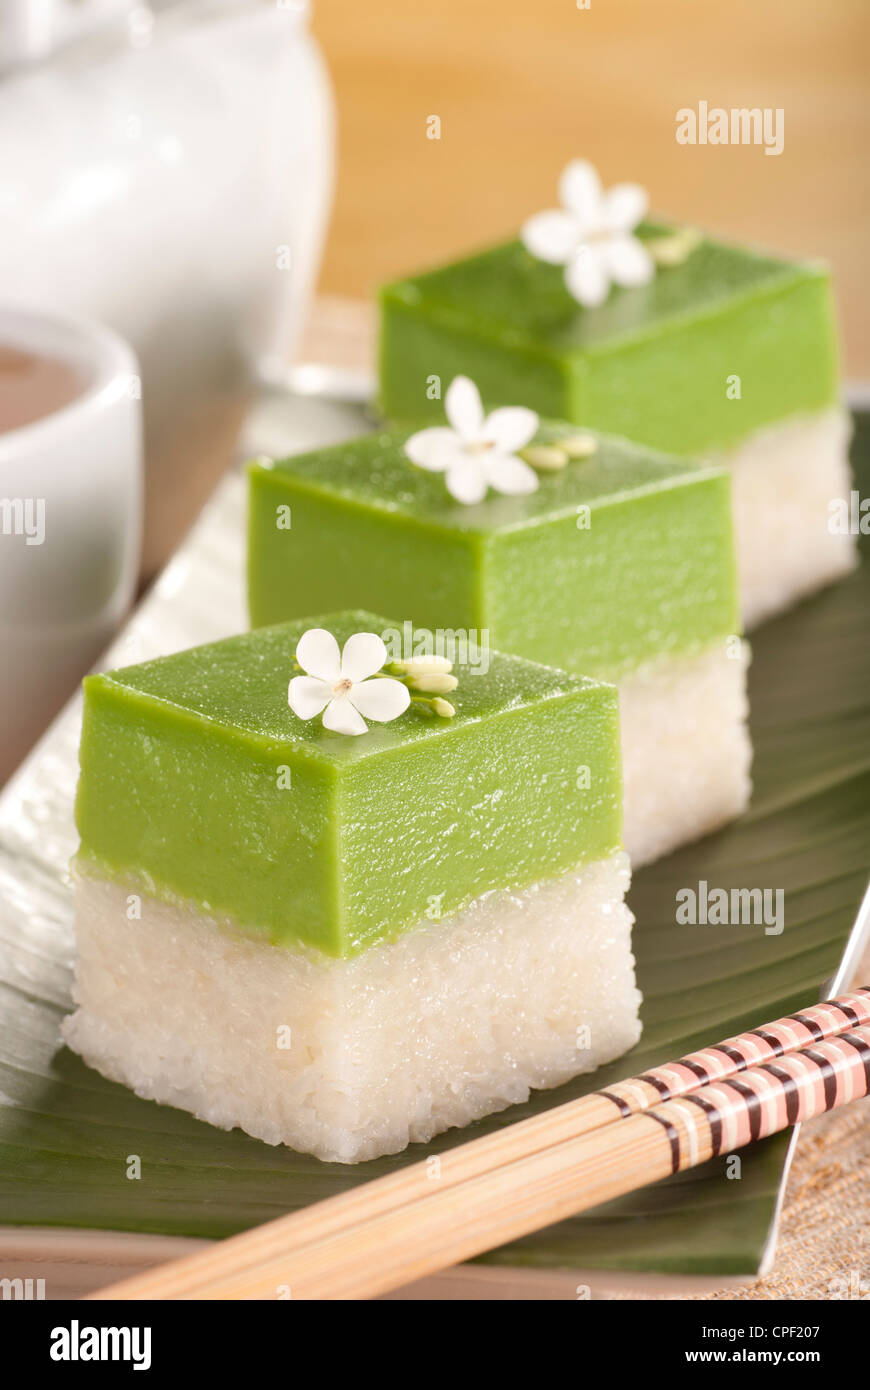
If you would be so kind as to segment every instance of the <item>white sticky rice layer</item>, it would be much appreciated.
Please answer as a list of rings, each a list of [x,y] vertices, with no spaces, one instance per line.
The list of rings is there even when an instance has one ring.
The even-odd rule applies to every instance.
[[[847,411],[838,407],[804,416],[755,432],[736,448],[711,457],[711,461],[729,466],[732,472],[733,504],[743,620],[747,629],[794,604],[798,599],[847,574],[857,563],[856,536],[831,533],[829,504],[836,498],[848,499],[852,484],[848,456],[851,424]]]
[[[624,790],[624,843],[635,869],[725,824],[746,809],[750,794],[751,743],[747,726],[748,704],[746,689],[748,645],[737,638],[728,638],[698,653],[662,658],[619,680]]]
[[[76,882],[76,1012],[64,1022],[64,1040],[94,1068],[148,1098],[186,1110],[220,1128],[239,1127],[259,1139],[348,1164],[386,1154],[527,1099],[532,1089],[553,1087],[620,1056],[637,1042],[641,1030],[630,935],[633,918],[622,900],[631,880],[627,855],[621,852],[523,891],[488,893],[451,919],[429,923],[347,961],[267,944],[195,909],[140,895],[141,919],[128,920],[128,885],[80,873]]]

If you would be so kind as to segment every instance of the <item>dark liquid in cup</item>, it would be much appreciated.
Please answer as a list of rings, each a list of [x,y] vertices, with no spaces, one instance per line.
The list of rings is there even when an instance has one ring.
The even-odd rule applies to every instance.
[[[87,377],[79,368],[64,360],[29,353],[0,343],[0,433],[19,428],[34,422],[63,408],[81,395],[87,384]]]

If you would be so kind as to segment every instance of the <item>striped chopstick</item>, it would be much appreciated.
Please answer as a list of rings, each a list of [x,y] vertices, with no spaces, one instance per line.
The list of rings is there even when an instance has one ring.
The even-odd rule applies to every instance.
[[[689,1054],[678,1061],[654,1069],[595,1094],[608,1098],[624,1118],[665,1100],[682,1096],[704,1084],[738,1075],[750,1067],[773,1062],[778,1058],[840,1033],[845,1029],[870,1023],[870,987],[862,987],[780,1019],[762,1028],[749,1030],[714,1046]]]
[[[204,1252],[92,1294],[97,1299],[357,1299],[373,1297],[611,1199],[870,1093],[870,987],[864,987],[636,1078],[442,1154],[434,1172],[430,1159],[217,1245]]]

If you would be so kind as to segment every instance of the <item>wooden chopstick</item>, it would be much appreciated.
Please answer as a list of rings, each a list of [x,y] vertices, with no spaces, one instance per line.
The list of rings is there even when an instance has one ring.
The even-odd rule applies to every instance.
[[[427,1161],[221,1243],[208,1250],[90,1295],[98,1299],[272,1298],[345,1299],[372,1297],[696,1163],[867,1093],[870,1088],[870,987],[864,987],[723,1043],[465,1145]]]

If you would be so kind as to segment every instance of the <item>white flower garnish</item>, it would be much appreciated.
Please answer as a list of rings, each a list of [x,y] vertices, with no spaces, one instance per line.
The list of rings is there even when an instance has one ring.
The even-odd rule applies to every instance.
[[[419,467],[429,471],[446,473],[446,488],[456,500],[467,505],[482,501],[489,487],[503,494],[514,495],[532,493],[539,485],[537,474],[515,453],[532,439],[538,427],[538,415],[525,407],[498,408],[485,417],[478,389],[468,377],[458,376],[452,382],[445,395],[445,411],[450,427],[427,428],[410,436],[404,446],[406,455]]]
[[[618,184],[605,192],[595,168],[588,161],[576,160],[568,164],[561,175],[559,193],[562,208],[543,212],[528,219],[521,229],[521,238],[528,251],[538,259],[565,267],[565,282],[572,296],[585,307],[596,307],[606,299],[612,283],[628,287],[648,284],[655,272],[654,261],[642,243],[632,234],[648,209],[647,193],[638,185],[629,183]]]
[[[354,634],[346,641],[341,652],[334,636],[325,629],[314,628],[305,632],[296,649],[297,662],[307,674],[291,679],[288,690],[288,705],[301,720],[310,720],[323,711],[323,728],[346,735],[361,735],[368,731],[365,719],[388,722],[402,714],[410,705],[410,693],[404,684],[389,677],[369,679],[382,669],[387,659],[386,647],[378,635],[366,632]]]

